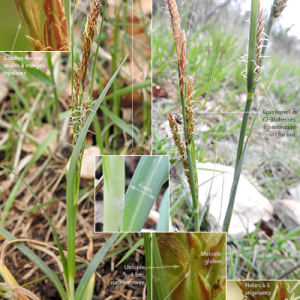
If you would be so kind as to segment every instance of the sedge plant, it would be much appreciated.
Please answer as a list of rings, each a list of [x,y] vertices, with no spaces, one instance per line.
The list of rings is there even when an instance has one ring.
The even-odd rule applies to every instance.
[[[93,104],[85,85],[85,81],[87,74],[87,68],[91,52],[91,48],[98,25],[98,18],[100,11],[101,0],[93,0],[87,22],[85,34],[82,60],[80,65],[74,65],[73,71],[72,114],[73,142],[74,148],[70,161],[67,175],[66,200],[67,216],[66,220],[67,228],[67,256],[65,253],[54,226],[44,207],[41,202],[26,183],[22,177],[14,173],[18,178],[18,185],[22,182],[30,191],[40,206],[52,230],[61,261],[60,265],[64,276],[65,288],[53,270],[23,242],[19,240],[2,226],[6,215],[1,219],[0,234],[0,239],[4,238],[7,243],[12,243],[40,268],[51,281],[57,290],[62,300],[72,300],[91,299],[93,293],[93,289],[95,278],[94,273],[107,252],[117,240],[119,234],[112,235],[102,247],[98,251],[89,264],[75,291],[76,257],[75,252],[76,244],[77,209],[79,197],[80,175],[82,161],[87,133],[97,111],[105,96],[125,61],[122,62],[105,87],[99,97]],[[25,297],[21,298],[20,295],[22,288],[18,286],[16,282],[5,266],[2,259],[0,266],[0,273],[7,283],[4,287],[0,286],[0,291],[8,289],[9,293],[20,299],[26,299]],[[51,140],[56,135],[56,131],[53,132],[40,147],[39,152],[33,156],[33,162],[37,159]],[[8,203],[12,205],[12,199]],[[29,165],[25,168],[27,169],[32,165]],[[49,81],[53,83],[53,79]]]
[[[247,68],[244,75],[247,83],[247,98],[240,132],[236,157],[234,177],[230,194],[229,202],[223,224],[223,231],[228,232],[231,218],[234,206],[235,198],[238,186],[239,179],[241,174],[244,157],[249,139],[245,140],[247,125],[250,111],[254,97],[256,87],[260,79],[262,64],[271,31],[273,20],[279,16],[286,6],[288,0],[274,0],[269,19],[266,31],[264,35],[263,18],[263,9],[261,9],[260,0],[252,0],[251,7],[251,11],[250,28],[249,39],[248,56],[246,62],[247,64]],[[254,123],[252,125],[253,128]]]
[[[181,127],[177,122],[175,117],[170,111],[168,118],[171,131],[175,145],[180,155],[184,170],[191,194],[193,202],[193,211],[195,227],[195,231],[200,231],[199,216],[199,209],[198,192],[197,188],[198,184],[196,164],[196,160],[194,138],[195,127],[194,104],[193,98],[194,94],[193,89],[194,81],[191,76],[186,75],[186,36],[185,31],[181,30],[179,14],[175,0],[167,0],[169,10],[176,53],[176,59],[178,64],[178,68],[180,91],[181,110],[183,123],[182,125],[183,129],[183,136],[181,133]]]

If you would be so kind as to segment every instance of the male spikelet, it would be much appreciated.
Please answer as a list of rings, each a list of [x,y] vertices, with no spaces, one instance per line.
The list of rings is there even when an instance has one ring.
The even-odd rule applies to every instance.
[[[181,156],[182,161],[189,186],[192,194],[192,191],[186,147],[192,144],[194,133],[195,122],[194,111],[194,104],[192,100],[193,96],[193,80],[191,76],[186,76],[186,35],[184,31],[181,31],[180,23],[180,19],[177,8],[176,1],[174,0],[167,0],[172,28],[172,32],[176,51],[179,70],[179,74],[180,92],[182,99],[185,99],[183,104],[185,109],[186,127],[187,137],[186,135],[184,144],[183,139],[179,131],[179,127],[171,113],[170,113],[168,118],[170,127],[173,137],[176,146]],[[194,178],[196,189],[196,196],[198,200],[198,196],[197,185],[198,185],[197,172],[198,171],[194,170]],[[187,94],[185,94],[185,87],[187,87]]]
[[[262,45],[262,36],[264,29],[262,24],[263,22],[263,9],[261,9],[260,0],[258,3],[258,15],[257,26],[256,45],[256,57],[254,73],[254,80],[255,84],[259,81],[261,65],[261,61]]]
[[[84,91],[85,77],[86,79],[87,70],[88,60],[90,56],[92,44],[94,40],[95,33],[97,29],[98,19],[99,14],[100,10],[101,0],[96,0],[91,3],[90,10],[90,14],[87,19],[85,30],[83,53],[81,71],[82,76],[81,81],[82,79],[82,85]]]
[[[22,25],[25,30],[27,39],[29,40],[34,50],[37,51],[41,50],[44,48],[42,36],[41,20],[39,0],[14,0],[21,19]]]
[[[194,106],[193,95],[194,95],[193,88],[194,81],[192,77],[187,75],[186,79],[187,87],[187,94],[185,100],[185,111],[186,115],[187,133],[188,137],[187,140],[187,144],[191,144],[192,141],[194,136],[195,124]]]
[[[275,11],[273,19],[274,18],[275,18],[279,17],[287,5],[287,1],[289,0],[279,0],[277,6],[276,10]]]
[[[87,72],[88,62],[91,53],[91,49],[97,27],[97,21],[100,11],[101,0],[93,0],[90,6],[90,13],[87,19],[85,33],[81,66],[74,65],[73,72],[74,72],[73,81],[72,108],[72,114],[73,136],[73,143],[75,144],[80,130],[83,125],[88,114],[90,107],[91,100],[85,90],[85,84],[84,84]]]
[[[45,14],[44,33],[44,43],[46,48],[43,50],[54,51],[70,51],[68,40],[67,22],[66,18],[63,4],[62,0],[44,0],[42,8]]]
[[[186,150],[186,147],[182,139],[181,134],[179,129],[179,125],[178,125],[176,120],[170,111],[168,116],[169,124],[173,139],[177,149],[180,154],[181,159],[184,169],[185,174],[189,185],[190,190],[191,188],[190,178],[188,166],[188,162]]]
[[[176,2],[175,0],[166,0],[166,2],[167,2],[170,14],[170,18],[172,27],[172,31],[177,55],[178,59],[180,57],[181,49],[181,31],[180,20],[178,11],[177,7]]]

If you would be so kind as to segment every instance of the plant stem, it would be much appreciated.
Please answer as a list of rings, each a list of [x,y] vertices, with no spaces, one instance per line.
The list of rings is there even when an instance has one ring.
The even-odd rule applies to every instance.
[[[51,53],[49,52],[45,53],[47,54],[48,67],[50,71],[52,83],[53,84],[54,100],[54,106],[56,118],[57,140],[58,143],[59,141],[60,124],[59,119],[59,101],[54,77],[53,66],[51,58]]]
[[[278,0],[274,0],[272,5],[270,14],[266,31],[266,39],[264,39],[262,47],[261,62],[262,63],[264,56],[268,43],[270,36],[270,34],[273,23],[274,16],[275,12],[278,2]]]
[[[112,57],[112,74],[114,74],[117,68],[118,44],[119,45],[118,35],[119,31],[119,16],[123,5],[120,5],[120,6],[117,12],[114,27],[115,25],[114,36],[114,49]],[[121,101],[119,97],[114,95],[113,100],[113,110],[115,115],[118,116],[120,115],[120,111]],[[113,132],[114,136],[113,141],[113,145],[112,149],[115,151],[117,147],[117,140],[118,128],[115,124],[113,127]],[[115,81],[113,83],[112,88],[113,92],[116,92],[118,88],[118,76]]]
[[[195,149],[194,143],[193,141],[190,145],[186,145],[186,151],[188,162],[189,174],[190,178],[191,194],[193,202],[194,213],[195,231],[195,232],[199,231],[200,227],[199,220],[199,203],[196,190],[194,174],[194,170],[193,166],[195,165]],[[184,130],[185,140],[186,142],[188,139],[187,124],[186,119],[185,102],[182,94],[180,92],[180,97],[181,101]],[[180,79],[180,74],[179,65],[178,66],[179,77]],[[192,151],[193,153],[194,155],[192,155]]]
[[[90,98],[92,99],[93,92],[94,80],[97,62],[98,53],[100,45],[102,33],[104,22],[104,18],[108,1],[105,1],[105,4],[102,16],[102,18],[99,35],[98,36],[98,40],[97,45],[94,62],[93,65],[92,75],[90,91]],[[93,122],[94,127],[96,135],[96,140],[98,145],[100,149],[100,153],[103,154],[104,154],[104,149],[101,132],[101,127],[99,123],[97,115],[95,115]]]
[[[240,132],[238,147],[236,159],[235,168],[236,169],[241,156],[242,150],[243,150],[244,140],[246,132],[247,125],[249,117],[249,113],[250,111],[253,98],[253,95],[248,95],[244,112],[241,129]]]
[[[255,89],[256,83],[254,79],[255,78],[255,74],[256,48],[257,27],[258,11],[258,0],[252,0],[251,15],[250,30],[249,45],[248,56],[247,79],[247,100],[246,104],[240,133],[237,153],[235,167],[234,177],[231,189],[230,197],[229,202],[224,220],[223,227],[223,232],[228,232],[229,228],[235,200],[236,193],[242,167],[238,168],[244,146],[244,141],[247,125],[248,120]]]

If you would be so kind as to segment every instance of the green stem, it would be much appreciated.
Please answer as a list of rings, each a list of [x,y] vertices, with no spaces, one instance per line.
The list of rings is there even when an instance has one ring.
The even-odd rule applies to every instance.
[[[251,15],[250,27],[249,44],[248,56],[247,79],[247,100],[244,113],[239,139],[236,159],[234,177],[231,189],[229,202],[223,224],[223,231],[228,232],[230,224],[232,214],[234,206],[236,193],[242,167],[242,163],[241,158],[244,147],[244,140],[246,132],[248,120],[255,89],[256,84],[254,79],[255,77],[254,70],[255,70],[257,34],[258,5],[258,0],[252,0]],[[240,168],[237,167],[240,166]]]
[[[95,57],[93,65],[92,75],[90,91],[90,98],[92,99],[93,90],[95,73],[96,69],[97,61],[98,54],[101,40],[102,33],[104,21],[104,18],[108,1],[105,1],[105,4],[102,16],[102,18],[99,35],[98,36],[97,48],[96,50]],[[93,123],[96,135],[96,140],[102,154],[104,153],[104,149],[101,132],[101,127],[99,123],[97,115],[96,114],[93,120]]]
[[[195,165],[195,148],[194,143],[189,144],[191,145],[186,145],[186,151],[187,155],[189,172],[191,189],[191,194],[193,202],[194,213],[195,231],[195,232],[199,231],[200,227],[199,220],[199,202],[197,196],[195,182],[194,174],[194,170],[193,166]],[[181,103],[184,128],[185,141],[187,141],[188,137],[186,121],[185,102],[182,94],[180,94]],[[179,76],[180,78],[179,64],[178,67]],[[191,154],[194,153],[194,155]]]
[[[121,4],[116,15],[115,24],[114,23],[115,28],[114,33],[114,49],[112,57],[113,57],[112,62],[112,74],[114,74],[117,68],[118,45],[119,43],[118,39],[119,27],[119,18],[120,12],[122,8]],[[119,97],[115,96],[114,98],[113,96],[113,110],[115,115],[118,116],[120,115],[120,110],[121,102]],[[113,130],[114,136],[113,141],[113,145],[112,149],[116,151],[117,145],[117,141],[118,127],[114,124]],[[113,93],[117,91],[118,87],[118,76],[114,82],[113,81],[112,89]]]
[[[144,246],[145,252],[146,270],[147,287],[147,291],[148,299],[152,299],[152,272],[151,265],[152,261],[151,256],[151,239],[150,234],[152,233],[144,233]]]
[[[57,140],[58,143],[59,139],[60,126],[59,117],[59,101],[54,77],[53,66],[51,58],[51,53],[49,52],[45,53],[47,54],[48,67],[50,71],[52,83],[53,84],[54,100],[54,106],[56,118]]]
[[[270,36],[271,29],[273,24],[274,17],[276,8],[277,8],[278,0],[274,0],[272,5],[270,14],[266,31],[266,35],[267,35],[264,41],[263,42],[262,48],[261,59],[260,65],[262,65],[262,63],[265,53],[268,43]]]
[[[247,125],[249,117],[249,114],[251,107],[253,99],[253,95],[249,94],[247,99],[245,108],[243,116],[242,124],[240,132],[238,147],[236,159],[235,168],[236,169],[240,159],[243,148]]]

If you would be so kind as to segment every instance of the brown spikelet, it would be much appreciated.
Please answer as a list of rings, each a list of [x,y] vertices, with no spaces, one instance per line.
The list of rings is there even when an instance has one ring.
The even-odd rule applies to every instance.
[[[179,127],[174,117],[170,111],[168,117],[171,132],[172,132],[174,142],[181,156],[185,161],[186,155],[186,151],[185,146],[180,134]]]
[[[261,64],[262,43],[262,37],[263,31],[264,29],[262,24],[263,20],[263,9],[260,8],[260,0],[258,3],[258,14],[257,27],[256,46],[256,57],[254,73],[255,75],[254,77],[254,81],[256,84],[259,80]]]
[[[90,7],[90,15],[88,16],[86,25],[85,30],[84,44],[83,49],[82,64],[81,68],[82,78],[81,76],[83,91],[84,89],[84,84],[87,72],[88,61],[90,56],[92,44],[93,43],[96,30],[97,30],[98,18],[100,12],[100,8],[101,0],[93,0]]]
[[[275,18],[279,17],[287,5],[287,1],[289,0],[279,0],[277,6],[276,10],[275,11],[273,19],[274,18]]]
[[[73,70],[74,71],[73,88],[74,90],[72,102],[72,107],[76,107],[77,106],[80,92],[80,84],[81,84],[80,80],[80,76],[81,72],[80,71],[80,67],[79,69],[75,63]]]
[[[68,51],[70,50],[69,46],[68,37],[66,17],[62,0],[44,0],[42,9],[45,13],[44,32],[44,41],[45,47],[51,47],[55,51]]]
[[[35,52],[36,51],[48,51],[43,49],[45,49],[44,43],[43,45],[40,41],[41,40],[36,40],[29,36],[26,36],[27,40],[28,39],[32,46]],[[49,51],[51,51],[50,49]]]
[[[180,74],[180,85],[181,95],[185,94],[184,93],[185,74],[186,64],[186,36],[184,31],[182,31],[181,51],[179,62]]]
[[[181,52],[181,33],[180,18],[179,16],[177,7],[176,2],[175,0],[167,0],[167,2],[170,14],[170,18],[172,27],[172,31],[175,45],[175,47],[178,59],[182,56],[180,54]]]
[[[187,131],[188,137],[185,145],[189,145],[192,141],[194,135],[195,125],[194,107],[193,98],[193,87],[194,81],[192,77],[187,75],[186,79],[187,87],[187,94],[185,98],[185,102],[186,120]]]
[[[73,134],[73,141],[75,145],[78,135],[77,137],[78,128],[80,125],[78,121],[77,123],[77,118],[78,112],[76,108],[77,108],[81,105],[79,104],[80,98],[80,86],[81,82],[80,81],[80,77],[81,71],[76,64],[74,64],[73,73],[74,73],[73,80],[73,89],[71,106],[72,108],[72,116]]]
[[[174,117],[170,111],[168,117],[170,129],[172,133],[173,139],[177,149],[179,151],[182,163],[183,163],[184,171],[189,185],[190,191],[191,189],[191,185],[189,171],[188,161],[187,157],[186,148],[181,136],[179,129],[179,127]]]

